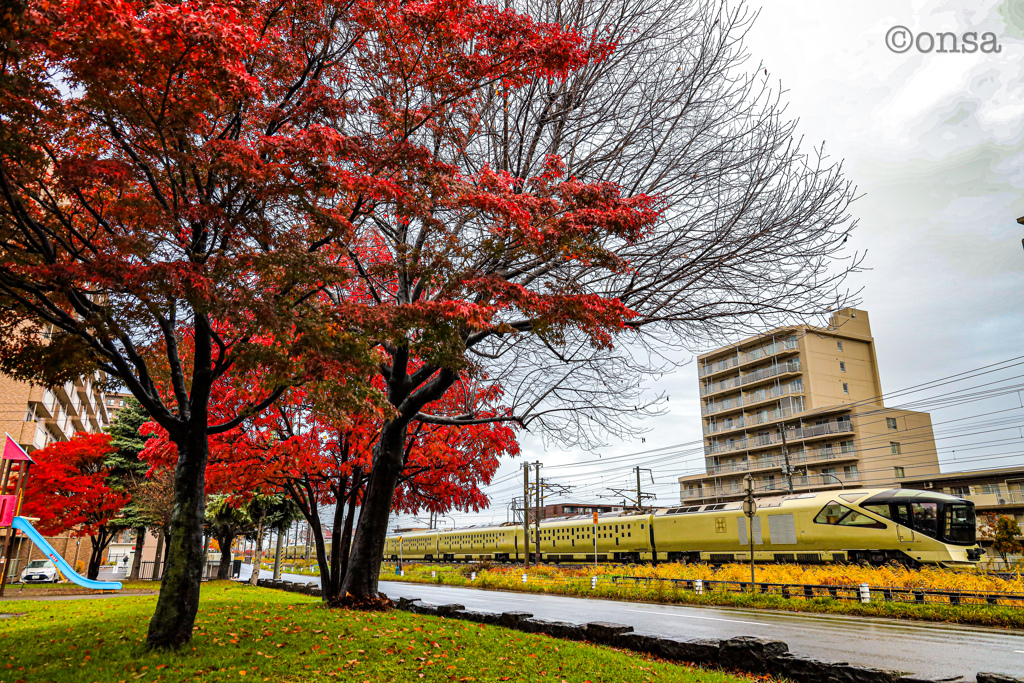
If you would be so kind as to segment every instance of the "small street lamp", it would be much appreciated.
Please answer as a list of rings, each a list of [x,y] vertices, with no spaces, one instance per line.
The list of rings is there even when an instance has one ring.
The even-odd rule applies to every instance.
[[[845,486],[843,481],[834,474],[822,472],[820,473],[822,477],[827,477],[825,476],[831,477],[837,481],[835,482],[840,483],[841,489],[845,490]]]

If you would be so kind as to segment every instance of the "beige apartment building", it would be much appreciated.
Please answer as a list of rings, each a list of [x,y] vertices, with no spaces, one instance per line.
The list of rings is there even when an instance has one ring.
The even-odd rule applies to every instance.
[[[93,374],[51,389],[15,380],[5,375],[0,375],[0,428],[11,436],[28,452],[42,448],[55,441],[69,440],[76,431],[99,432],[110,423],[111,415],[106,406],[105,394],[95,385],[103,377],[98,371]]]
[[[706,474],[679,477],[683,505],[737,499],[744,495],[744,475],[752,474],[756,494],[788,492],[790,472],[794,492],[835,488],[898,486],[903,478],[928,476],[940,473],[929,414],[884,407],[873,339],[867,312],[850,308],[833,313],[827,328],[802,325],[785,326],[698,357]]]

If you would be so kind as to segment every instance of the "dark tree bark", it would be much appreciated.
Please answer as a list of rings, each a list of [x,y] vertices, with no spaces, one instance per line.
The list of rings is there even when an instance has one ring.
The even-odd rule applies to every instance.
[[[132,568],[127,580],[134,581],[139,580],[142,559],[142,555],[145,542],[146,531],[146,527],[141,527],[136,530],[136,540]]]
[[[175,503],[167,546],[168,565],[162,579],[160,592],[155,612],[150,622],[147,644],[151,648],[178,649],[190,640],[198,606],[203,564],[203,527],[205,516],[205,472],[208,455],[207,432],[203,424],[188,432],[170,435],[179,451],[179,460],[175,472]],[[205,419],[206,410],[196,412]]]
[[[87,570],[87,578],[91,580],[96,580],[102,565],[103,554],[109,545],[114,536],[114,532],[110,531],[106,526],[101,526],[97,534],[90,536],[91,548],[90,558]]]
[[[226,530],[222,533],[215,536],[220,547],[220,558],[218,566],[217,579],[226,581],[229,577],[232,559],[231,548],[236,535]]]
[[[370,600],[377,596],[380,567],[382,562],[385,537],[394,493],[403,469],[408,421],[400,422],[386,422],[374,451],[373,467],[368,479],[360,515],[340,592],[346,599],[357,603]]]

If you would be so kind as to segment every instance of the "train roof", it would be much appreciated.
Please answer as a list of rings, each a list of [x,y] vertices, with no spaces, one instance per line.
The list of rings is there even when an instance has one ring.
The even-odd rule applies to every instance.
[[[779,507],[788,502],[794,501],[818,499],[838,499],[853,503],[870,502],[874,503],[897,502],[910,499],[921,501],[946,502],[961,501],[962,499],[942,493],[927,490],[894,488],[886,489],[872,488],[862,489],[832,489],[823,491],[756,497],[757,510],[768,508]],[[654,514],[661,516],[742,509],[742,501],[730,501],[730,502],[683,506],[659,510]]]

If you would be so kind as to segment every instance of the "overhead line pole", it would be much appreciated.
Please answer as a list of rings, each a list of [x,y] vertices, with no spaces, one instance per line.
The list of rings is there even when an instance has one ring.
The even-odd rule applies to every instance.
[[[540,476],[540,470],[542,463],[536,460],[533,464],[535,468],[535,498],[536,504],[534,525],[535,523],[535,534],[534,545],[536,553],[535,564],[541,564],[540,534],[540,520],[542,511],[541,504],[541,496],[542,484]]]
[[[530,562],[529,516],[529,490],[530,468],[530,463],[523,462],[524,477],[523,488],[524,486],[523,507],[524,550],[524,568],[529,566]]]

